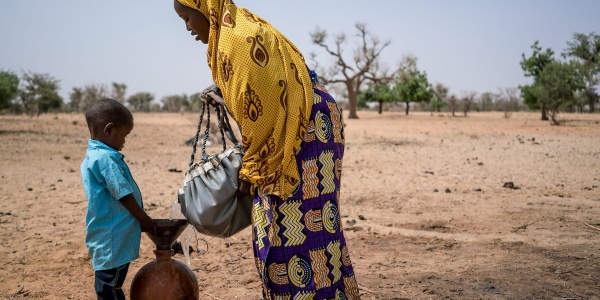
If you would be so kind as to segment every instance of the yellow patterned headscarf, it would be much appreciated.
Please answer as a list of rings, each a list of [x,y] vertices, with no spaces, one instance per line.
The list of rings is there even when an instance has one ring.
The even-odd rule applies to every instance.
[[[214,82],[221,88],[227,107],[242,128],[242,142],[246,152],[239,178],[250,182],[262,193],[279,195],[284,201],[294,190],[300,181],[299,173],[296,163],[295,156],[298,152],[311,113],[312,95],[312,84],[302,55],[288,39],[266,21],[244,8],[239,8],[230,0],[178,0],[181,4],[202,12],[210,22],[210,29],[207,53],[208,64],[212,72]]]

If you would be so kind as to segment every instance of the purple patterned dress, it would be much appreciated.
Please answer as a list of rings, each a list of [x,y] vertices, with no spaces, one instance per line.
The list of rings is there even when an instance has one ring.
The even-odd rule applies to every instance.
[[[328,93],[314,88],[312,109],[309,125],[296,159],[301,181],[292,195],[285,201],[274,195],[255,195],[253,210],[253,234],[255,262],[263,283],[263,295],[265,299],[359,299],[359,292],[342,229],[339,206],[340,182],[344,149],[344,138],[342,117],[335,101]]]

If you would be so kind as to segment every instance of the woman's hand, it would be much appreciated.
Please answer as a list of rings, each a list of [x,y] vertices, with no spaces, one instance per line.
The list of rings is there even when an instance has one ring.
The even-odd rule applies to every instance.
[[[242,179],[238,179],[238,188],[236,194],[237,197],[240,198],[244,197],[246,195],[250,194],[250,191],[251,183],[243,180]]]
[[[214,99],[210,97],[205,97],[207,98],[200,98],[203,103],[208,104],[214,107],[218,107],[219,105]]]
[[[215,107],[219,106],[219,102],[213,98],[216,96],[222,99],[222,93],[220,89],[217,85],[213,84],[202,91],[200,95],[200,100],[204,103],[206,103],[214,107]]]

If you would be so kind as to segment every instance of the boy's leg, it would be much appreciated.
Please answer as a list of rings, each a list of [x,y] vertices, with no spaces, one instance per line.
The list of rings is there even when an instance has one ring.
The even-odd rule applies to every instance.
[[[122,290],[122,286],[128,271],[129,263],[125,264],[125,265],[115,268],[107,270],[95,271],[95,287],[98,300],[125,300],[125,296]]]

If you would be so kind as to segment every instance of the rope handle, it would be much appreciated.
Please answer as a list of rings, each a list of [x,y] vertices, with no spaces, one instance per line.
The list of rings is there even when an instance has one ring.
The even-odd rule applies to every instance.
[[[240,149],[243,153],[243,148],[236,137],[231,127],[228,115],[229,113],[222,97],[220,89],[215,84],[205,89],[201,94],[201,100],[203,103],[194,142],[191,148],[193,148],[189,165],[190,168],[194,163],[200,132],[202,129],[202,125],[205,113],[207,117],[201,151],[203,156],[201,161],[205,162],[208,160],[209,156],[206,151],[206,144],[208,140],[210,132],[210,107],[206,108],[208,104],[215,105],[217,116],[219,129],[224,152],[227,147],[227,145],[225,137],[234,144],[234,147]],[[236,123],[241,134],[241,127]]]

